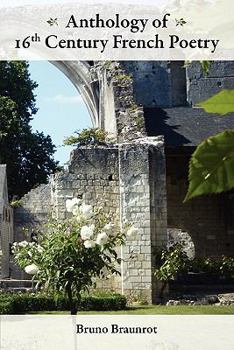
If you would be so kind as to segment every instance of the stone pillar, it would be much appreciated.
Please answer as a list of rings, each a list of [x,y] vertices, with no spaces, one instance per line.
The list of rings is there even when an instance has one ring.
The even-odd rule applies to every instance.
[[[138,139],[133,143],[127,143],[119,145],[119,163],[120,185],[120,220],[124,226],[127,222],[132,223],[139,229],[137,235],[128,239],[126,244],[123,248],[122,255],[123,260],[122,269],[122,287],[123,293],[129,295],[133,300],[141,298],[151,303],[154,299],[155,287],[153,272],[154,266],[154,260],[152,255],[156,245],[161,245],[166,239],[166,193],[164,144],[161,138],[153,137],[149,138]],[[151,171],[156,169],[155,174]]]
[[[150,198],[150,214],[151,218],[150,222],[151,226],[151,259],[152,269],[156,268],[155,267],[155,259],[157,251],[161,248],[166,246],[167,240],[167,202],[166,179],[166,165],[164,149],[164,142],[163,137],[157,137],[158,143],[149,149],[149,166]],[[161,288],[161,283],[157,280],[153,274],[152,283],[152,299],[153,303],[156,302]]]

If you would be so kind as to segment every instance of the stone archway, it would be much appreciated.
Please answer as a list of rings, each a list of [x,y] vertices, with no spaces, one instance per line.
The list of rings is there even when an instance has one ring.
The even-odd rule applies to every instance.
[[[92,81],[90,70],[91,66],[89,62],[85,61],[48,61],[56,67],[63,73],[64,73],[81,95],[85,103],[90,114],[92,123],[94,127],[101,127],[100,103],[100,94],[99,83]]]
[[[96,65],[93,61],[48,61],[65,74],[81,95],[90,114],[91,120],[94,127],[102,128],[111,133],[114,137],[118,137],[118,131],[115,106],[115,95],[112,83],[108,82],[107,76],[108,74],[106,69],[102,69],[101,73],[97,70],[93,75],[91,69],[96,70],[92,68]]]

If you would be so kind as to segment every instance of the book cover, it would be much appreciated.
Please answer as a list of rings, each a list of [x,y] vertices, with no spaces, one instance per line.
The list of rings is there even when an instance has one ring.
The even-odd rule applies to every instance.
[[[0,15],[0,279],[0,345],[3,350],[94,349],[203,350],[233,349],[234,279],[234,89],[233,4],[230,0],[112,1],[12,1],[2,1]]]

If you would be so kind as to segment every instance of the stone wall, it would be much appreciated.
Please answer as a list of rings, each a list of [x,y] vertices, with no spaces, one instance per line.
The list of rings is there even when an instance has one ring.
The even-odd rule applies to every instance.
[[[61,172],[54,176],[52,182],[52,199],[56,216],[60,219],[65,219],[69,215],[66,211],[65,205],[66,199],[77,197],[82,199],[86,204],[90,204],[94,207],[103,207],[103,210],[108,213],[112,213],[114,218],[119,218],[119,175],[118,152],[118,147],[106,148],[96,148],[86,148],[78,149],[72,152],[69,166],[67,171]],[[114,278],[97,280],[97,288],[121,291],[121,284],[119,276]]]
[[[234,83],[234,78],[233,74],[234,70],[234,61],[214,61],[210,66],[208,74],[206,75],[203,70],[199,62],[193,62],[187,66],[187,72],[187,99],[189,104],[193,107],[196,103],[207,99],[224,89],[233,89]]]
[[[29,228],[29,236],[34,229],[34,225],[38,226],[46,221],[51,210],[61,221],[70,215],[66,210],[65,203],[67,199],[75,197],[82,198],[85,203],[98,207],[102,206],[104,211],[111,213],[119,221],[120,227],[124,228],[127,222],[135,225],[138,229],[138,235],[127,240],[126,245],[118,249],[118,253],[123,259],[120,267],[121,277],[114,277],[97,281],[97,288],[113,290],[121,292],[132,298],[140,298],[152,302],[154,296],[157,292],[153,274],[154,262],[153,255],[156,246],[161,246],[166,241],[166,198],[164,144],[162,138],[143,138],[132,142],[116,145],[112,147],[100,147],[80,148],[72,152],[70,162],[67,170],[55,174],[49,185],[42,185],[25,196],[22,200],[22,206],[16,209],[15,216],[15,240],[25,239],[22,233],[22,227]],[[16,267],[12,266],[12,276],[19,278],[25,278],[24,274],[20,273]]]
[[[163,137],[158,137],[158,143],[156,148],[151,147],[149,156],[150,174],[149,178],[150,184],[150,198],[151,206],[150,210],[151,216],[151,225],[150,229],[151,233],[151,247],[152,251],[151,258],[151,265],[153,269],[156,263],[155,256],[159,249],[166,246],[167,242],[167,204],[166,181],[166,170],[165,155]],[[157,302],[158,292],[161,287],[161,283],[153,276],[152,281],[153,298],[153,302]]]
[[[134,88],[134,81],[131,75],[123,64],[119,62],[103,61],[105,62],[96,62],[92,70],[97,77],[96,79],[99,81],[100,93],[100,106],[99,110],[102,121],[101,127],[105,129],[106,131],[111,133],[118,142],[122,142],[145,136],[145,129],[143,108],[136,104],[135,97],[133,92]]]
[[[65,209],[65,200],[68,198],[77,197],[82,198],[84,202],[88,203],[94,206],[103,206],[105,211],[116,213],[119,207],[119,193],[118,154],[118,149],[115,147],[111,148],[88,148],[78,149],[72,152],[70,163],[67,171],[63,171],[54,175],[52,182],[52,198],[57,217],[63,220],[67,215]]]
[[[9,262],[10,258],[10,243],[13,239],[13,213],[12,209],[9,204],[8,199],[7,181],[6,172],[6,165],[0,164],[0,274],[1,278],[9,277],[10,273],[10,266]]]
[[[176,61],[172,62],[164,61],[133,61],[129,62],[123,62],[123,65],[128,73],[132,74],[133,80],[133,90],[135,98],[137,104],[141,104],[146,108],[153,108],[157,107],[166,108],[177,106],[186,105],[186,78],[184,64],[182,61]]]
[[[1,278],[5,278],[10,276],[10,263],[9,265],[10,257],[10,246],[9,242],[13,242],[13,211],[11,207],[9,206],[7,202],[3,205],[3,209],[0,215],[0,236],[1,240],[0,253],[0,274]]]
[[[188,170],[189,154],[178,154],[176,155],[167,156],[167,198],[168,220],[168,227],[180,229],[187,232],[190,236],[195,246],[195,250],[196,256],[219,256],[223,254],[234,256],[234,223],[233,219],[234,215],[234,196],[232,192],[224,194],[204,196],[192,199],[186,203],[183,203],[187,190],[188,182],[187,183]]]
[[[146,138],[130,143],[121,144],[110,148],[85,148],[74,151],[71,157],[71,161],[67,172],[61,172],[54,176],[52,184],[53,199],[56,215],[61,219],[66,218],[65,202],[67,198],[80,197],[87,203],[98,206],[102,205],[107,212],[112,212],[119,220],[122,229],[126,222],[134,223],[138,229],[137,237],[128,239],[125,246],[118,250],[123,260],[121,267],[121,276],[104,280],[97,281],[97,289],[108,289],[122,292],[132,298],[143,298],[151,302],[153,295],[158,292],[152,289],[153,285],[153,268],[152,249],[165,243],[166,237],[166,211],[165,168],[164,147],[163,140],[159,138]]]
[[[123,144],[120,147],[120,165],[121,221],[124,222],[128,221],[133,222],[138,229],[138,234],[133,238],[128,240],[123,248],[122,281],[122,287],[124,292],[134,298],[141,298],[150,302],[154,301],[157,294],[157,285],[154,276],[154,265],[155,267],[154,255],[156,246],[162,246],[166,240],[166,202],[165,169],[164,146],[163,140],[159,138],[147,138],[140,140],[136,140],[135,143]]]
[[[39,230],[41,230],[41,228],[47,221],[52,209],[51,204],[51,191],[50,184],[42,184],[25,195],[21,200],[21,205],[14,209],[14,232],[13,241],[18,242],[24,240],[32,241],[32,235]],[[29,278],[14,262],[12,256],[10,262],[11,273],[11,277],[17,279],[25,279]]]
[[[46,223],[51,212],[51,191],[50,184],[42,184],[28,193],[21,199],[21,203],[14,211],[14,241],[20,241],[25,239],[27,240],[31,240],[31,236],[35,229]],[[24,228],[28,228],[28,232],[25,231]]]

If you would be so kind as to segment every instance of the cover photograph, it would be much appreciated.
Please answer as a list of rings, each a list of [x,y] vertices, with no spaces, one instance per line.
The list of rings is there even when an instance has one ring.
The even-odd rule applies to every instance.
[[[234,350],[234,114],[234,3],[230,0],[130,0],[126,1],[104,0],[56,0],[50,1],[2,0],[0,15],[0,349],[7,350],[127,349],[132,350]]]

